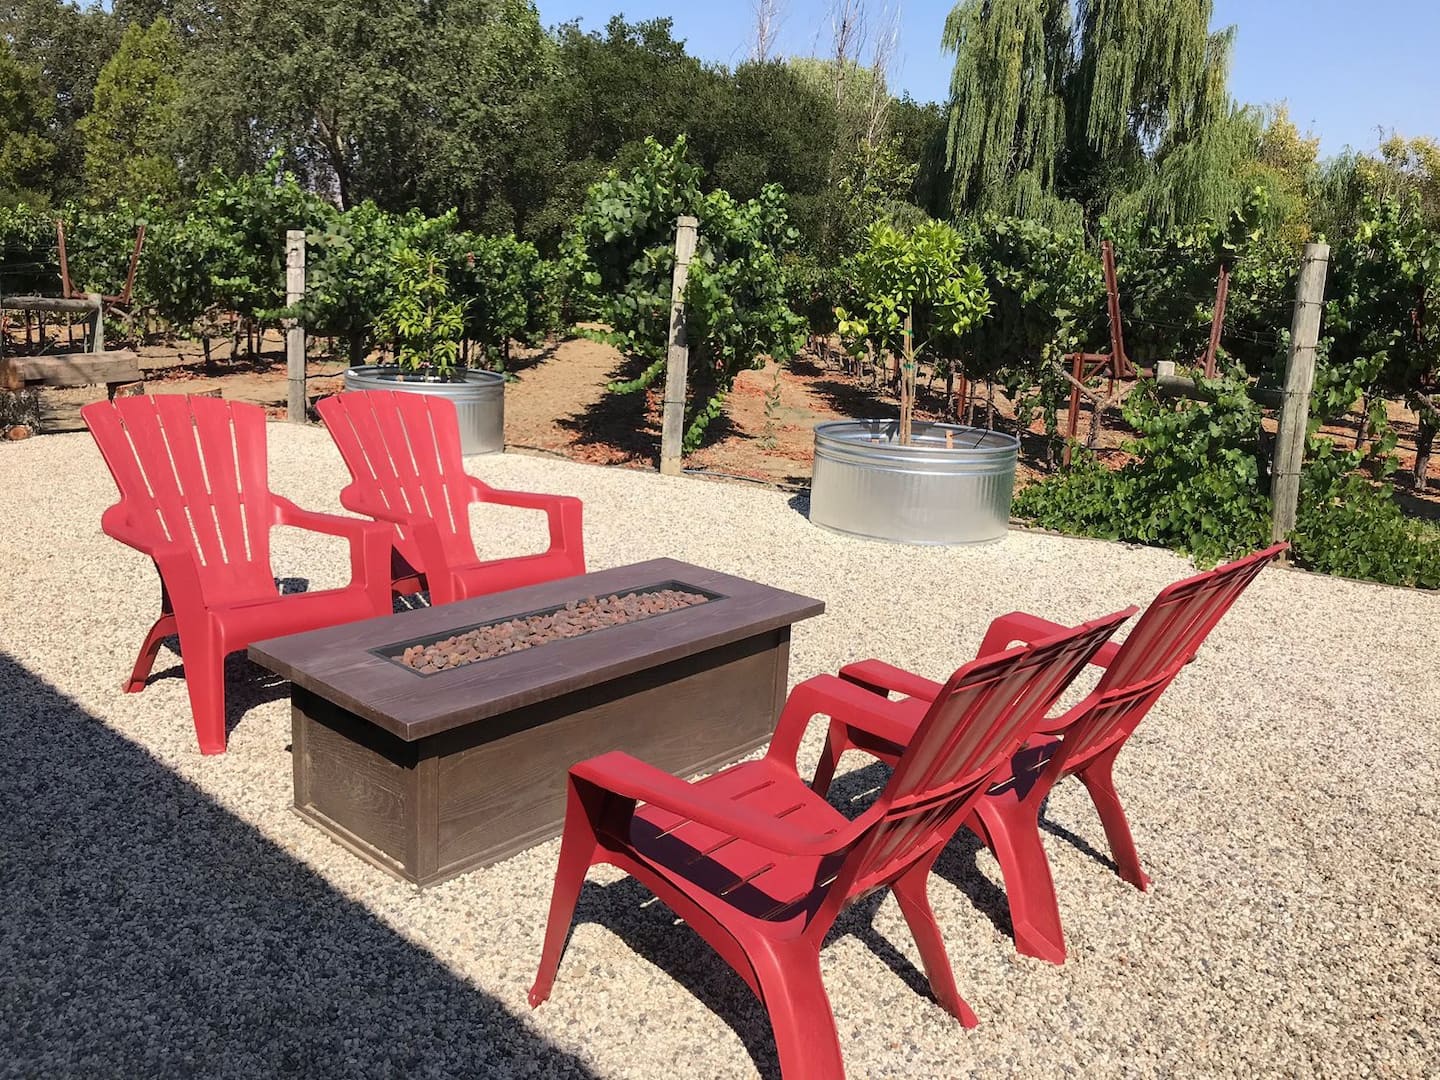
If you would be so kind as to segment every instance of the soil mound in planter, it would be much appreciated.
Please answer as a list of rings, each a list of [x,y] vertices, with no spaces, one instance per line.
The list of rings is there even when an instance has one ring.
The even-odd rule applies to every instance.
[[[562,607],[484,625],[432,643],[411,645],[390,658],[423,674],[430,674],[623,624],[708,602],[708,595],[667,588],[570,601]]]

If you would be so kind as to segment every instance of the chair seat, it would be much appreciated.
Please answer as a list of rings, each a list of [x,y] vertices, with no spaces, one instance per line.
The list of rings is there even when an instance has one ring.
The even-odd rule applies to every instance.
[[[231,648],[240,648],[254,641],[317,629],[376,616],[371,599],[364,590],[348,587],[310,592],[270,596],[263,599],[212,608],[211,613],[221,626]]]
[[[784,855],[652,805],[641,806],[632,817],[628,844],[635,856],[676,888],[712,907],[717,900],[745,916],[780,923],[807,914],[806,899],[822,894],[838,868],[843,852],[822,858]],[[838,833],[850,821],[793,774],[768,760],[736,765],[697,784],[707,798],[733,800],[808,835]]]

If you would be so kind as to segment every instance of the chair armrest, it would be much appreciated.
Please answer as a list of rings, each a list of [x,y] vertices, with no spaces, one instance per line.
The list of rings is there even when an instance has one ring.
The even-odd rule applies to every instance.
[[[350,543],[351,585],[363,589],[370,595],[378,612],[387,614],[390,609],[390,559],[392,528],[389,524],[305,510],[282,496],[272,496],[274,522],[345,539]]]
[[[392,524],[412,527],[429,519],[427,515],[390,508],[375,500],[366,497],[366,490],[359,485],[353,483],[343,488],[340,494],[341,505],[349,511]]]
[[[550,551],[573,548],[583,554],[583,503],[576,497],[496,489],[474,477],[470,477],[472,497],[477,501],[528,509],[544,511],[548,516],[550,537]]]
[[[305,510],[286,498],[272,495],[275,523],[291,526],[361,542],[367,534],[376,533],[389,537],[389,529],[367,520],[334,514]]]
[[[882,697],[888,692],[894,692],[926,701],[933,701],[942,691],[943,685],[876,659],[871,659],[846,665],[840,669],[839,677]]]
[[[200,600],[202,595],[198,564],[194,553],[188,546],[172,541],[158,543],[143,535],[131,525],[128,515],[119,503],[107,509],[102,516],[102,529],[107,535],[149,557],[154,563],[161,577],[163,585],[170,597],[181,604]]]
[[[120,503],[108,508],[102,515],[101,528],[106,535],[136,550],[158,562],[163,558],[168,559],[182,557],[193,561],[193,554],[186,546],[173,541],[157,542],[134,528]]]
[[[700,785],[691,784],[621,751],[613,751],[574,765],[570,771],[572,777],[590,784],[622,799],[645,802],[781,854],[800,856],[822,856],[840,849],[848,839],[847,834],[817,834],[786,827],[773,818],[728,799],[711,798]]]
[[[819,713],[831,717],[831,724],[840,723],[873,734],[882,739],[904,745],[916,729],[912,714],[899,703],[891,701],[853,683],[832,675],[820,675],[798,684],[791,692],[782,710],[767,756],[780,760],[795,770],[799,744],[811,719]]]
[[[1001,652],[1018,642],[1028,645],[1039,639],[1066,631],[1070,628],[1048,620],[1019,611],[997,617],[988,628],[977,655],[982,657]]]

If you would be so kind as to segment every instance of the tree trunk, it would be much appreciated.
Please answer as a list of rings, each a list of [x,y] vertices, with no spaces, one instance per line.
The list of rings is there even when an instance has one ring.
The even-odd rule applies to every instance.
[[[947,405],[947,409],[952,415],[955,408],[954,401],[954,366],[952,362],[947,368],[945,390],[945,398]]]
[[[1369,422],[1369,415],[1371,399],[1368,391],[1362,395],[1361,414],[1358,422],[1354,440],[1353,448],[1358,449],[1368,436]]]
[[[907,312],[904,323],[904,347],[903,357],[896,356],[896,367],[900,382],[899,390],[900,408],[899,443],[903,446],[910,445],[917,372],[913,339],[913,316]]]
[[[365,360],[365,341],[363,333],[351,333],[346,336],[347,357],[349,366],[353,367],[362,365]]]
[[[1104,406],[1104,402],[1092,402],[1092,409],[1086,437],[1086,447],[1093,450],[1097,446],[1099,437],[1102,431]]]
[[[1437,419],[1428,412],[1422,412],[1420,416],[1417,437],[1417,453],[1413,476],[1414,480],[1414,487],[1417,492],[1423,493],[1427,490],[1429,465],[1437,429]]]
[[[209,335],[202,335],[201,339],[205,368],[207,372],[213,372],[215,368],[211,350],[211,340]]]
[[[994,388],[993,379],[987,379],[987,401],[986,424],[987,430],[994,431]]]

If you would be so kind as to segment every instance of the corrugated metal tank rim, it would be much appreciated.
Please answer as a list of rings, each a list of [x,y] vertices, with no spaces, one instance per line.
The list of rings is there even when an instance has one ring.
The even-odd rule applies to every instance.
[[[402,372],[395,367],[386,365],[366,365],[349,368],[345,373],[345,389],[350,390],[391,390],[442,396],[456,405],[463,455],[501,452],[504,447],[504,403],[505,375],[496,372],[471,368],[463,370],[463,381],[457,378],[443,381]]]
[[[932,422],[913,423],[911,444],[902,446],[898,441],[897,420],[845,420],[824,422],[815,427],[815,464],[810,507],[811,522],[826,528],[863,537],[921,544],[963,544],[1001,539],[1007,532],[1019,441],[1008,433]]]

